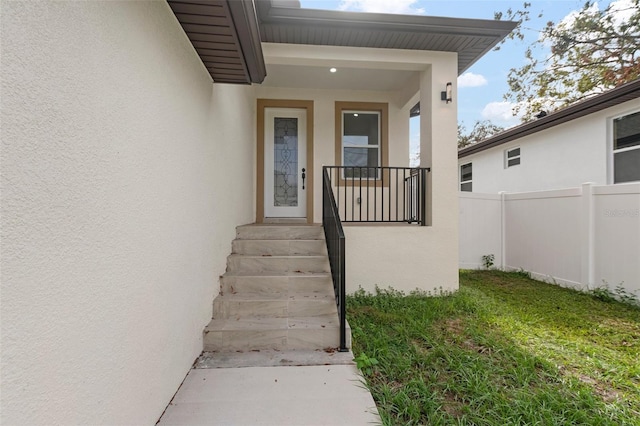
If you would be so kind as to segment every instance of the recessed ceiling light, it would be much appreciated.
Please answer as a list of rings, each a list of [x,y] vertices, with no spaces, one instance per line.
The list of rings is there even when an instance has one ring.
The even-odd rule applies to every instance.
[[[358,113],[354,113],[353,115],[354,117],[358,117]]]
[[[338,72],[337,71],[337,69],[335,68],[330,68],[329,72],[330,71],[332,73]]]

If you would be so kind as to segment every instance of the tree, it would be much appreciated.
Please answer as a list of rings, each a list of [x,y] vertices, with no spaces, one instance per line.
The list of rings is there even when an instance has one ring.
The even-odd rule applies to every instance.
[[[601,11],[596,3],[587,1],[580,11],[571,14],[558,23],[548,22],[537,41],[525,51],[526,64],[519,68],[511,68],[508,79],[510,90],[505,96],[505,100],[515,102],[514,115],[522,111],[524,121],[531,120],[539,111],[552,111],[593,95],[598,94],[640,77],[640,0],[616,0]],[[520,21],[520,25],[511,38],[522,38],[522,24],[529,20],[529,3],[525,3],[523,10],[496,14],[496,19],[508,18]]]
[[[487,120],[483,120],[481,121],[476,121],[472,129],[469,133],[466,133],[466,128],[463,123],[458,124],[458,149],[461,149],[472,144],[477,143],[494,135],[503,131],[504,128],[494,124]]]

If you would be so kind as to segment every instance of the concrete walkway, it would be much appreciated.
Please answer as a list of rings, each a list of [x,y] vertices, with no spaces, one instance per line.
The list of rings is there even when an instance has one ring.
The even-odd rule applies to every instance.
[[[326,354],[322,352],[268,352],[229,355],[205,354],[196,364],[196,368],[192,369],[160,420],[159,426],[178,425],[372,425],[381,423],[372,397],[352,360],[352,354]]]

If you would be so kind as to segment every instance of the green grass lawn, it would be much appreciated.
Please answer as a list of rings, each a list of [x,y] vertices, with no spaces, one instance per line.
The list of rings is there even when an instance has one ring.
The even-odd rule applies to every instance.
[[[529,279],[523,274],[494,271],[461,271],[460,290],[455,295],[436,297],[415,294],[404,296],[393,291],[380,291],[375,295],[357,293],[348,299],[348,320],[352,328],[353,350],[376,402],[384,424],[391,425],[455,424],[490,425],[640,425],[640,308],[615,302],[603,302],[590,295]]]

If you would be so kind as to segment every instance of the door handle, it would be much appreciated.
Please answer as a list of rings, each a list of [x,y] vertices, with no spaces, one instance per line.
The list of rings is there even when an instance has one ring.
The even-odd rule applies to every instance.
[[[304,191],[305,187],[305,181],[306,175],[305,173],[306,169],[304,168],[302,168],[302,188]]]

